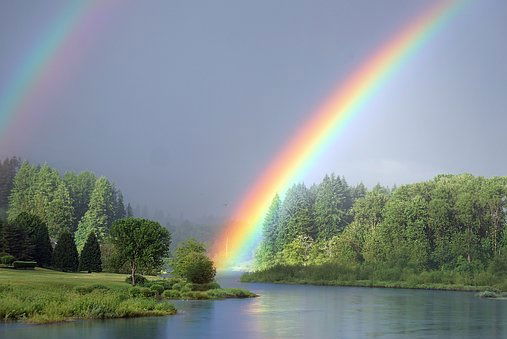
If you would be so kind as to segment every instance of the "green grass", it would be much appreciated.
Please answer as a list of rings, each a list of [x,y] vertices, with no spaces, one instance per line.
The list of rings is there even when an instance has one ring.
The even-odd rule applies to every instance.
[[[0,319],[23,321],[33,323],[46,323],[77,319],[97,319],[168,315],[176,313],[175,307],[165,301],[160,302],[152,296],[132,295],[132,288],[125,281],[126,275],[106,273],[66,273],[37,268],[31,271],[7,269],[0,268]]]
[[[396,288],[445,290],[464,291],[493,291],[498,292],[507,291],[507,281],[503,278],[494,276],[485,272],[482,272],[472,276],[455,272],[445,271],[414,272],[409,270],[385,269],[377,271],[360,267],[350,268],[335,264],[327,264],[316,266],[278,266],[263,270],[242,274],[241,282],[267,282],[285,284],[305,284],[316,285],[339,286],[375,287]]]

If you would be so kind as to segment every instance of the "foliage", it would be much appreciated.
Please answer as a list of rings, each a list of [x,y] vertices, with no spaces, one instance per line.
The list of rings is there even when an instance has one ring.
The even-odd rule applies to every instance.
[[[47,267],[51,266],[52,260],[52,248],[47,227],[38,216],[29,214],[25,212],[21,212],[12,222],[22,229],[23,229],[26,234],[27,257],[37,262],[37,265],[41,267]]]
[[[14,256],[4,253],[0,256],[0,264],[8,266],[10,266],[15,260]]]
[[[37,265],[38,264],[34,261],[14,261],[12,264],[13,268],[18,269],[34,269]]]
[[[79,262],[78,254],[74,240],[73,236],[68,232],[63,232],[60,236],[54,249],[53,256],[53,266],[57,269],[64,272],[75,272],[78,270]]]
[[[6,212],[7,214],[9,196],[10,196],[13,185],[14,178],[19,168],[21,163],[19,158],[15,157],[10,157],[12,158],[7,158],[0,162],[0,220],[6,218]]]
[[[79,266],[79,271],[87,271],[88,273],[95,272],[101,272],[102,270],[101,253],[99,244],[94,232],[91,232],[88,237],[85,243],[80,255]]]
[[[136,285],[135,276],[136,272],[141,268],[148,269],[155,269],[160,268],[163,263],[162,258],[168,255],[171,238],[170,233],[157,222],[139,218],[127,218],[116,221],[112,226],[110,236],[113,243],[117,250],[116,254],[119,262],[123,263],[127,261],[131,270],[132,281],[132,285]]]
[[[190,239],[179,246],[175,252],[174,256],[171,261],[171,266],[175,275],[182,278],[186,279],[191,282],[199,284],[210,283],[214,279],[216,272],[213,262],[206,256],[206,250],[204,244],[198,242],[192,239]]]
[[[212,261],[203,253],[195,252],[191,252],[182,258],[178,258],[176,266],[174,266],[174,273],[181,277],[182,277],[193,283],[198,284],[205,284],[210,282],[214,279],[216,272],[215,268]]]
[[[464,174],[460,175],[440,175],[429,181],[401,186],[393,190],[378,185],[368,192],[360,185],[352,188],[347,186],[345,180],[333,175],[325,177],[321,184],[307,189],[303,184],[292,186],[281,203],[279,224],[268,228],[277,230],[277,245],[273,252],[272,232],[263,231],[264,238],[256,253],[256,269],[275,279],[292,281],[293,271],[287,267],[308,267],[308,273],[322,272],[316,267],[326,268],[328,264],[362,270],[362,278],[375,280],[400,281],[407,285],[433,284],[420,281],[438,274],[424,272],[452,272],[456,277],[450,284],[477,286],[495,284],[499,286],[507,274],[507,177],[485,178]],[[316,278],[297,276],[296,281],[319,281]],[[278,267],[279,272],[271,271],[271,267]],[[355,276],[349,271],[343,273],[347,276]],[[332,279],[324,274],[322,279]],[[343,277],[332,277],[336,279],[343,280]]]
[[[18,260],[30,259],[30,254],[31,252],[30,245],[26,230],[20,225],[13,223],[7,223],[3,228],[4,251],[15,257]]]
[[[280,198],[277,193],[274,198],[264,219],[263,224],[263,240],[264,249],[267,255],[272,255],[278,251],[277,244],[277,239],[279,230],[281,202]]]
[[[144,276],[136,274],[134,278],[135,283],[139,285],[143,285],[144,284],[148,281]],[[133,284],[132,283],[132,276],[130,275],[125,278],[125,282],[130,283],[128,284],[135,285]]]
[[[81,220],[88,209],[90,198],[97,179],[95,175],[91,172],[86,171],[80,173],[70,172],[64,173],[63,180],[69,192],[73,208],[73,218],[72,231],[75,232],[79,222]]]
[[[87,210],[79,224],[76,233],[76,241],[78,250],[81,250],[88,236],[91,232],[95,233],[100,242],[102,241],[109,232],[110,225],[114,220],[115,210],[115,202],[114,189],[112,185],[104,176],[96,180],[94,188],[91,194],[88,210]]]
[[[86,319],[127,318],[132,317],[169,315],[177,313],[174,306],[165,301],[160,302],[152,297],[144,297],[139,294],[133,297],[130,292],[131,287],[123,282],[124,275],[101,273],[84,274],[80,273],[65,273],[36,268],[34,271],[0,269],[0,318],[6,320],[18,320],[31,323],[47,323],[63,321],[79,318]]]

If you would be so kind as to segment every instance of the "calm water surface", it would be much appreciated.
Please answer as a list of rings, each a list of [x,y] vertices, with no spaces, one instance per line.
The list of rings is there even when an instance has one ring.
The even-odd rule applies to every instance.
[[[179,315],[166,317],[91,321],[81,321],[50,325],[0,324],[0,338],[185,338],[292,338],[297,337],[320,338],[346,338],[369,337],[400,338],[507,338],[507,300],[487,300],[476,298],[473,293],[436,291],[342,287],[301,286],[266,284],[242,284],[237,282],[238,276],[220,278],[225,287],[243,287],[258,293],[262,297],[251,299],[215,301],[179,301],[175,303],[179,311]]]

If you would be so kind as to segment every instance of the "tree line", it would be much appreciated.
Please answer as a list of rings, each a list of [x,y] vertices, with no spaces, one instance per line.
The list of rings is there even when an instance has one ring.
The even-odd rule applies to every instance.
[[[89,233],[94,232],[100,241],[104,238],[113,222],[126,216],[132,216],[132,210],[129,203],[125,208],[122,192],[105,177],[97,177],[94,173],[87,171],[79,173],[67,172],[62,175],[55,169],[46,164],[39,166],[32,165],[26,161],[22,163],[17,158],[5,159],[0,167],[2,172],[9,173],[10,182],[6,179],[0,191],[0,201],[2,208],[6,209],[6,220],[12,224],[21,213],[27,213],[38,217],[48,228],[49,235],[52,242],[56,242],[60,234],[65,231],[74,234],[79,250],[83,247]]]
[[[336,263],[346,266],[361,266],[409,269],[414,271],[437,270],[453,270],[462,272],[483,271],[492,265],[501,266],[507,254],[506,214],[507,210],[507,177],[486,178],[464,174],[460,175],[440,175],[429,181],[405,185],[392,189],[378,185],[369,191],[362,185],[350,187],[343,178],[327,174],[321,183],[308,188],[302,184],[295,185],[287,191],[283,200],[276,195],[263,223],[263,240],[256,253],[256,266],[261,269],[281,265],[320,265],[328,263]]]

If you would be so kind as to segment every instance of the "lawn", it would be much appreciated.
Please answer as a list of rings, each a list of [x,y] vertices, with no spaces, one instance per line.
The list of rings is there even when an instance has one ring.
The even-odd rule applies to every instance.
[[[80,318],[96,319],[167,315],[176,313],[175,308],[169,303],[165,301],[160,301],[153,297],[135,295],[131,294],[132,288],[125,281],[126,275],[106,273],[67,273],[38,268],[34,270],[19,270],[0,268],[0,318],[7,321],[14,320],[36,323],[42,323],[55,322]]]

